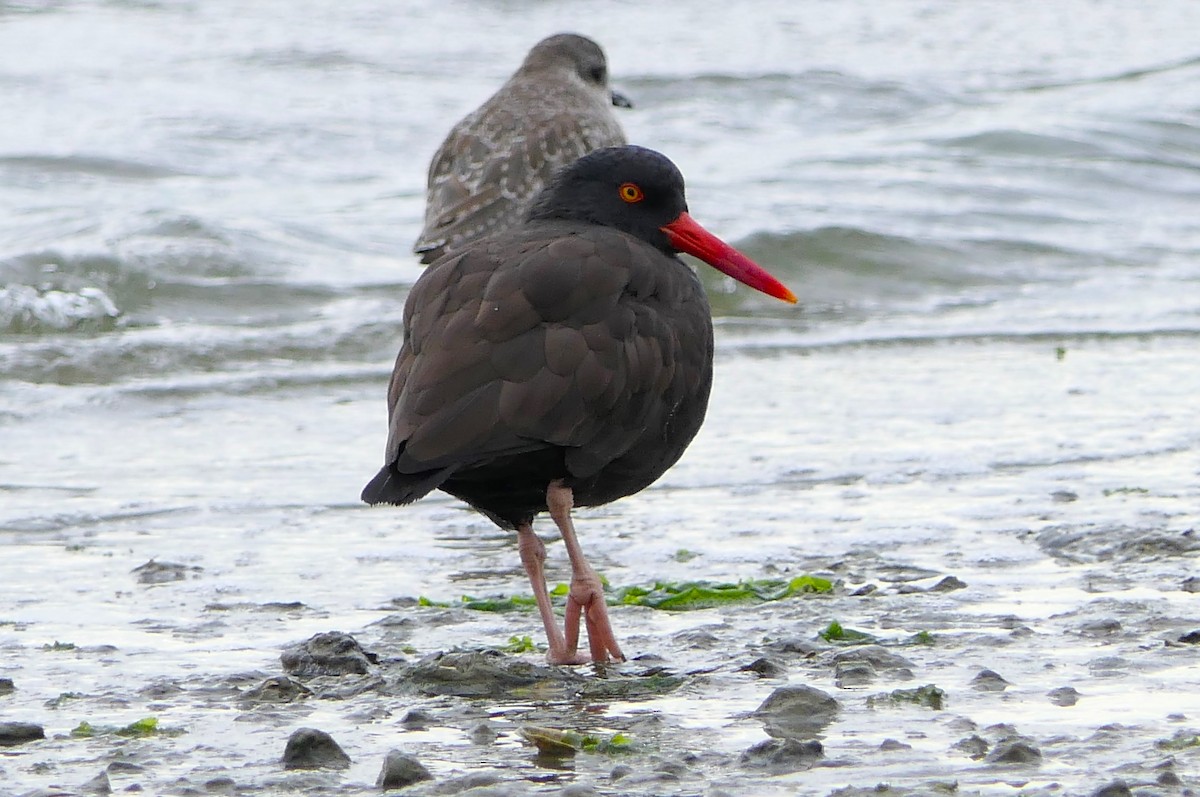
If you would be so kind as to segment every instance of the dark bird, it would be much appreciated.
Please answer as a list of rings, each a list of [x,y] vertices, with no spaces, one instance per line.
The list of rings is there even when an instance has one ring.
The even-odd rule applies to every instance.
[[[404,339],[388,391],[390,432],[383,467],[361,494],[366,503],[409,504],[437,488],[458,497],[503,527],[517,531],[520,555],[531,582],[548,638],[551,663],[577,663],[588,659],[577,654],[580,615],[585,618],[592,660],[624,659],[609,624],[601,582],[584,557],[572,525],[571,507],[602,505],[646,488],[678,460],[703,423],[712,379],[713,333],[709,304],[697,274],[676,255],[686,251],[752,288],[795,303],[793,293],[755,263],[705,230],[688,215],[681,172],[666,157],[649,149],[626,145],[594,151],[560,172],[539,196],[522,225],[475,242],[435,263],[419,277],[408,297],[403,316]],[[535,515],[548,510],[561,533],[572,567],[563,634],[556,624],[543,574],[544,545],[531,529]]]
[[[607,62],[601,47],[589,38],[573,34],[560,34],[546,38],[533,47],[518,70],[489,100],[455,125],[433,157],[428,171],[425,224],[413,250],[428,264],[455,247],[521,222],[534,198],[556,171],[595,149],[627,142],[611,106],[629,107],[629,101],[609,88]]]

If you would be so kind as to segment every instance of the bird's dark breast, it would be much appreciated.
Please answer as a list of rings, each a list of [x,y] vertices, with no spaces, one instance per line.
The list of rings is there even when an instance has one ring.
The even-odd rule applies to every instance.
[[[442,490],[461,498],[505,527],[525,522],[546,508],[546,486],[560,477],[573,489],[576,505],[599,505],[644,489],[677,461],[702,424],[711,385],[712,333],[710,310],[698,278],[684,263],[616,230],[562,222],[530,224],[512,234],[492,238],[436,265],[417,282],[406,306],[405,338],[389,394],[392,427],[387,456],[396,479],[433,479]]]

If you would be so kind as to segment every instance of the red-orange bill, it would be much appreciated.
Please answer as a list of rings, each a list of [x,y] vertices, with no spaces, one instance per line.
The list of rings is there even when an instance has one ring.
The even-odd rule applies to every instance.
[[[725,274],[744,284],[766,294],[791,303],[797,303],[797,298],[790,290],[764,269],[746,256],[706,230],[687,213],[683,212],[675,220],[660,229],[667,234],[669,242],[676,249],[699,258]]]

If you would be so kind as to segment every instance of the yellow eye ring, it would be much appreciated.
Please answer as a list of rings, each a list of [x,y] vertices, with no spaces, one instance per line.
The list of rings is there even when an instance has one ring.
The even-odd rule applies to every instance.
[[[636,203],[641,201],[645,198],[642,189],[635,183],[628,182],[622,184],[619,188],[619,194],[622,200],[628,203]]]

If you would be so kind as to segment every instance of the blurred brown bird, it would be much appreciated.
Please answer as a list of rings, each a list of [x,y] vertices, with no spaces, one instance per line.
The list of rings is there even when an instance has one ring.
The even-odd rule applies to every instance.
[[[629,101],[609,88],[606,56],[595,41],[575,34],[560,34],[544,39],[532,48],[515,74],[483,105],[456,124],[433,157],[428,171],[425,225],[413,248],[425,264],[466,243],[519,222],[535,196],[556,171],[592,150],[627,142],[611,106],[630,107]]]

